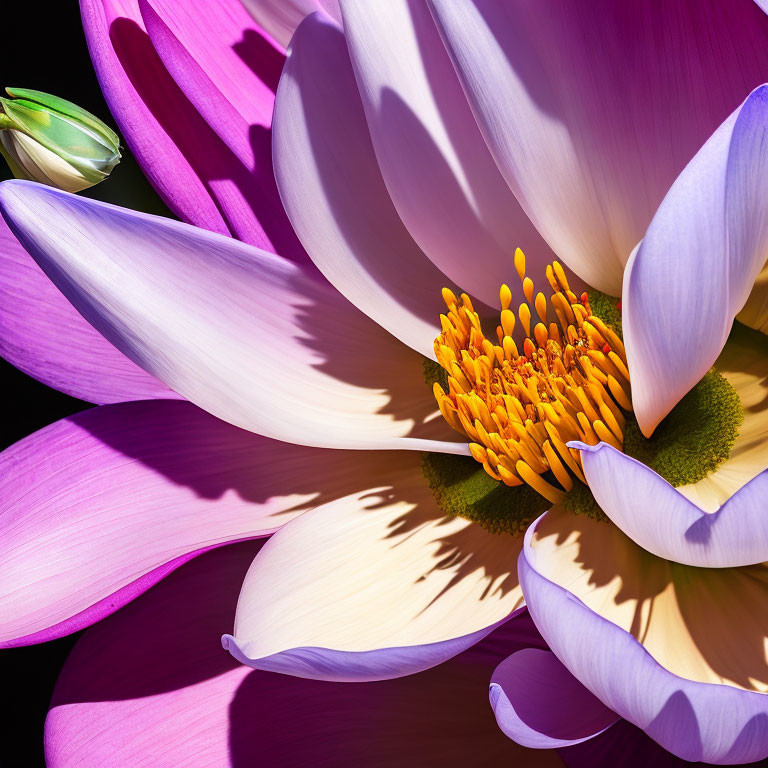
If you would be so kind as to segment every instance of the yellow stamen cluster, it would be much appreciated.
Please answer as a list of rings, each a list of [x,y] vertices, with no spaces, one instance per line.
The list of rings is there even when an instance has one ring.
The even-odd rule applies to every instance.
[[[552,293],[548,301],[543,292],[535,293],[534,283],[525,273],[525,256],[518,248],[513,259],[527,302],[520,303],[516,316],[511,308],[512,293],[507,285],[500,286],[501,311],[497,345],[484,336],[479,317],[466,293],[458,299],[450,289],[442,289],[448,313],[441,315],[442,334],[435,341],[436,358],[448,375],[448,393],[436,382],[434,391],[440,411],[452,428],[470,438],[470,451],[490,476],[512,487],[526,483],[555,504],[572,488],[574,476],[584,481],[579,452],[565,446],[572,439],[595,445],[602,440],[621,450],[626,419],[623,411],[631,410],[630,384],[624,345],[616,333],[591,312],[586,292],[579,299],[570,289],[564,270],[556,260],[545,271]],[[521,350],[513,337],[518,318],[524,333]],[[532,328],[531,304],[539,320]]]

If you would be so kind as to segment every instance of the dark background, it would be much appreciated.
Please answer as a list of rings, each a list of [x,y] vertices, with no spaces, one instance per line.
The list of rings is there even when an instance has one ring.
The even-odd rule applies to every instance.
[[[112,127],[117,128],[102,97],[91,63],[81,25],[77,2],[70,1],[12,3],[13,9],[3,7],[3,41],[0,47],[0,87],[24,87],[49,92],[72,101],[90,111]],[[0,688],[2,699],[0,722],[0,767],[5,768],[37,768],[44,765],[42,733],[49,700],[59,671],[69,651],[79,637],[79,633],[46,644],[0,651]],[[30,378],[0,359],[0,388],[3,406],[0,418],[0,450],[51,422],[86,408],[89,404],[54,391]],[[127,149],[122,147],[123,159],[106,181],[82,194],[147,212],[170,215],[140,171]],[[8,167],[0,156],[0,180],[11,177]]]

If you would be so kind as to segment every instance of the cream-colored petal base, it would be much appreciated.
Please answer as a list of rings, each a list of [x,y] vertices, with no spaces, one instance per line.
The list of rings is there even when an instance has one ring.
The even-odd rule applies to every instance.
[[[399,469],[391,473],[388,485],[353,494],[304,514],[299,525],[287,526],[270,540],[255,560],[245,580],[238,604],[234,636],[251,658],[263,657],[293,648],[310,646],[345,651],[361,651],[436,643],[467,635],[495,624],[523,604],[517,576],[517,561],[523,538],[493,534],[464,519],[446,516],[435,504],[415,454],[406,454]]]
[[[654,556],[635,544],[611,523],[599,522],[555,507],[539,522],[531,541],[533,565],[541,575],[572,593],[594,612],[632,634],[657,662],[674,674],[694,681],[725,684],[753,691],[768,692],[768,564],[737,568],[709,569],[681,565]]]

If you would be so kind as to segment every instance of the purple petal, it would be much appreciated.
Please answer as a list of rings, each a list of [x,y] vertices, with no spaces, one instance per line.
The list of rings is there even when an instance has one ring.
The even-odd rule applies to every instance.
[[[271,123],[275,91],[285,57],[264,38],[262,30],[255,26],[239,0],[220,0],[213,5],[185,0],[138,0],[143,20],[155,50],[177,85],[202,117],[257,182],[251,185],[248,199],[258,217],[262,233],[237,233],[241,239],[299,262],[307,259],[293,231],[281,204],[274,178],[271,155]]]
[[[613,526],[558,511],[547,513],[529,528],[519,562],[519,574],[527,605],[540,632],[563,665],[605,705],[639,727],[670,752],[686,760],[736,765],[768,756],[768,696],[743,686],[764,686],[765,674],[765,623],[757,613],[766,588],[762,569],[697,569],[668,563],[641,551]]]
[[[768,560],[768,520],[765,514],[765,499],[768,492],[768,470],[762,472],[733,495],[714,513],[705,512],[647,466],[604,443],[592,446],[572,441],[569,446],[580,450],[586,479],[599,506],[622,531],[643,548],[660,557],[691,566],[723,568],[761,563]]]
[[[510,738],[522,745],[538,749],[557,748],[580,743],[601,733],[619,720],[619,716],[607,708],[576,680],[549,651],[525,647],[510,656],[494,670],[490,688],[490,701],[500,728]]]
[[[272,184],[268,176],[260,177],[242,163],[215,133],[172,79],[152,46],[139,10],[139,0],[80,0],[83,24],[91,56],[104,96],[123,136],[147,177],[170,208],[184,220],[215,232],[232,235],[271,251],[271,241],[257,218],[263,183]]]
[[[100,404],[143,399],[181,397],[127,358],[93,328],[73,307],[23,248],[0,217],[0,355],[22,371],[45,384],[74,397]]]
[[[526,614],[504,625],[483,642],[436,669],[417,676],[372,684],[335,684],[291,678],[238,666],[214,640],[231,621],[239,584],[257,547],[249,543],[225,547],[189,563],[134,603],[84,634],[70,655],[61,674],[46,725],[46,755],[48,768],[89,768],[105,766],[267,766],[277,768],[316,765],[339,767],[417,765],[421,768],[457,768],[468,765],[490,768],[506,764],[553,768],[561,764],[553,752],[533,752],[513,744],[499,732],[484,700],[487,681],[493,667],[509,650],[539,640]]]
[[[261,438],[217,420],[189,403],[170,401],[148,401],[104,406],[69,417],[25,438],[0,455],[0,494],[4,535],[1,542],[3,631],[0,644],[19,645],[51,639],[87,626],[125,604],[197,552],[234,540],[267,535],[304,510],[379,482],[403,461],[395,454],[363,453],[304,448]]]
[[[691,762],[682,760],[664,749],[637,727],[625,720],[620,720],[616,724],[594,738],[577,745],[559,749],[558,754],[567,768],[594,768],[598,766],[610,766],[610,768],[668,768],[691,768]],[[712,764],[696,762],[697,768],[704,768]],[[754,763],[754,768],[761,768],[762,763]]]
[[[286,210],[310,257],[329,281],[354,304],[398,338],[426,356],[434,357],[433,342],[439,331],[439,316],[445,309],[440,290],[449,281],[418,248],[397,215],[381,177],[358,94],[343,34],[335,25],[316,14],[306,19],[297,30],[280,84],[275,109],[274,148],[277,179]]]
[[[224,644],[236,658],[253,667],[304,677],[337,681],[363,681],[392,678],[430,668],[470,647],[507,619],[522,605],[515,570],[516,551],[522,539],[496,535],[464,519],[446,517],[435,503],[417,461],[392,473],[385,487],[350,496],[307,513],[273,537],[254,561],[242,587],[233,636],[224,636]]]
[[[0,206],[22,243],[85,318],[136,363],[209,412],[233,424],[267,436],[301,444],[343,448],[402,448],[467,453],[466,443],[431,441],[430,436],[454,436],[440,418],[424,423],[436,411],[431,390],[424,384],[422,358],[381,330],[328,286],[288,261],[233,240],[185,224],[100,203],[28,182],[13,181],[0,184]]]
[[[710,138],[677,179],[653,219],[644,238],[628,264],[624,282],[624,333],[632,385],[634,410],[644,434],[649,435],[668,412],[711,367],[722,350],[736,314],[741,310],[764,263],[768,247],[768,188],[763,181],[768,175],[768,85],[756,89]]]
[[[183,2],[179,0],[138,0],[148,33],[158,54],[177,84],[207,122],[245,165],[259,167],[268,157],[268,135],[265,147],[252,146],[248,137],[249,126],[260,126],[256,132],[269,133],[275,91],[286,57],[263,38],[263,31],[255,24],[239,0],[220,0],[213,6],[200,2]]]
[[[688,0],[672,3],[634,2],[603,0],[585,11],[582,5],[560,0],[531,3],[500,3],[495,0],[429,0],[490,150],[519,202],[552,248],[584,281],[614,296],[621,290],[623,268],[633,247],[643,236],[663,196],[690,158],[754,87],[765,81],[768,70],[768,19],[752,0]]]
[[[373,144],[384,181],[399,216],[423,251],[451,280],[489,304],[498,307],[500,284],[510,282],[519,302],[524,300],[520,284],[514,275],[511,256],[519,245],[529,256],[531,278],[541,287],[547,286],[544,268],[554,257],[507,186],[487,149],[426,4],[403,0],[376,3],[341,2],[346,38]]]

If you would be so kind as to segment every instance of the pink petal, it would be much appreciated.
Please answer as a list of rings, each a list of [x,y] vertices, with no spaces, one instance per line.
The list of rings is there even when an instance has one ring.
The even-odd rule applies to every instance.
[[[522,537],[493,534],[465,519],[446,516],[436,505],[415,456],[411,464],[391,473],[386,484],[323,506],[304,515],[274,536],[255,560],[245,580],[238,605],[233,636],[225,635],[224,644],[237,659],[255,668],[330,681],[364,681],[394,678],[427,669],[451,658],[482,639],[521,606],[515,563]]]
[[[0,493],[3,535],[0,545],[3,629],[0,644],[17,645],[43,641],[80,629],[115,611],[198,552],[230,541],[267,535],[299,513],[337,497],[385,482],[390,472],[406,459],[392,453],[353,453],[298,447],[256,436],[215,419],[187,402],[148,401],[104,406],[69,417],[26,438],[0,454]]]
[[[91,56],[104,96],[123,136],[142,169],[165,202],[182,219],[215,232],[231,235],[269,249],[270,241],[257,218],[262,181],[232,153],[205,121],[174,82],[155,51],[145,29],[137,0],[80,0],[83,24]]]
[[[73,307],[23,248],[0,217],[0,355],[22,371],[45,384],[69,395],[95,403],[106,403],[155,398],[179,398],[179,396],[127,358],[93,328]]]
[[[303,444],[342,448],[403,448],[467,453],[466,443],[431,441],[428,437],[454,436],[442,419],[435,419],[434,397],[424,381],[422,358],[381,330],[328,286],[288,261],[236,241],[185,224],[100,203],[29,182],[13,181],[0,184],[0,205],[18,237],[78,310],[122,352],[182,395],[226,421],[266,436]]]
[[[280,201],[274,179],[271,155],[271,124],[275,89],[286,57],[269,43],[238,0],[219,0],[213,6],[206,2],[183,0],[138,0],[143,20],[155,50],[177,85],[206,122],[255,180],[248,198],[263,230],[261,238],[252,233],[236,233],[242,239],[265,249],[296,260],[305,260],[306,256],[289,223]]]
[[[157,52],[178,85],[208,123],[246,165],[254,162],[254,148],[248,144],[247,124],[258,125],[269,131],[275,91],[286,56],[263,39],[263,31],[255,24],[239,0],[218,0],[215,6],[198,0],[138,0],[148,32]],[[205,102],[204,92],[220,99],[215,103]]]
[[[565,0],[546,0],[534,3],[500,3],[495,0],[429,0],[489,148],[512,190],[553,250],[588,283],[615,296],[621,291],[623,267],[673,181],[705,140],[768,74],[768,19],[752,0],[689,0],[667,3],[606,0],[588,7]]]
[[[341,16],[337,0],[242,0],[245,6],[259,25],[283,48],[287,47],[295,30],[299,25],[303,18],[317,12],[340,23]]]
[[[341,2],[346,37],[378,163],[396,209],[417,244],[450,279],[484,301],[497,307],[500,284],[509,283],[523,301],[523,294],[512,264],[512,255],[518,245],[528,254],[534,281],[545,287],[544,266],[554,257],[507,186],[485,144],[426,4],[397,0],[378,3]]]
[[[440,330],[439,315],[445,308],[440,289],[450,281],[430,262],[413,241],[396,213],[378,169],[343,36],[337,26],[317,15],[306,19],[297,30],[279,87],[275,111],[274,146],[276,176],[286,210],[310,257],[329,281],[353,303],[399,339],[423,354],[433,358],[433,343]]]
[[[225,547],[189,563],[134,603],[87,632],[74,648],[60,676],[46,725],[46,755],[49,768],[89,768],[93,766],[193,766],[197,767],[258,766],[281,768],[315,765],[339,767],[417,765],[421,768],[514,765],[554,767],[562,764],[553,752],[530,752],[502,737],[484,700],[491,669],[507,652],[530,642],[541,642],[526,615],[504,625],[478,645],[436,669],[417,676],[375,684],[334,684],[290,678],[236,665],[213,640],[231,620],[238,587],[258,545],[247,543]]]

